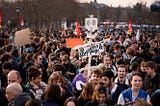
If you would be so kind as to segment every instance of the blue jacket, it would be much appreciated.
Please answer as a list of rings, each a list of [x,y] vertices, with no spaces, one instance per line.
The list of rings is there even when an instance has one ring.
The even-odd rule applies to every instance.
[[[130,88],[122,92],[122,96],[123,96],[125,102],[132,102],[133,101],[132,98],[132,89]],[[141,88],[140,90],[135,100],[135,101],[139,99],[144,99],[146,102],[148,94],[143,90]]]

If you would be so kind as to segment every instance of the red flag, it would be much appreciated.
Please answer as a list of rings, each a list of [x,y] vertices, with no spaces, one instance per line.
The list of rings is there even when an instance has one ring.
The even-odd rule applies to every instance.
[[[75,35],[80,36],[81,35],[80,26],[78,22],[77,20],[75,24],[76,24],[75,33]]]
[[[2,28],[2,12],[0,12],[0,28]]]
[[[19,25],[24,26],[24,21],[25,20],[21,19]]]
[[[132,21],[131,19],[129,24],[127,33],[131,35],[133,29],[132,28]]]

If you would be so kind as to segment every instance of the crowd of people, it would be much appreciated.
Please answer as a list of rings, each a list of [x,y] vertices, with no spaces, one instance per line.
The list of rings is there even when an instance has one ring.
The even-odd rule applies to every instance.
[[[27,44],[23,47],[19,47],[14,44],[15,30],[11,30],[3,29],[0,34],[0,104],[3,106],[126,106],[130,105],[135,106],[158,106],[160,103],[159,99],[160,95],[160,69],[159,71],[160,63],[160,32],[145,31],[140,33],[139,39],[136,39],[136,31],[131,34],[128,34],[124,31],[116,29],[112,31],[101,32],[97,30],[97,36],[91,39],[86,37],[86,33],[82,32],[81,38],[87,43],[103,41],[104,51],[102,51],[97,55],[93,55],[89,63],[89,57],[85,57],[79,58],[79,53],[78,49],[72,48],[67,48],[65,38],[75,38],[77,36],[70,32],[63,33],[59,32],[44,31],[40,30],[39,31],[33,30],[30,36],[31,44]],[[89,74],[88,68],[92,72]]]

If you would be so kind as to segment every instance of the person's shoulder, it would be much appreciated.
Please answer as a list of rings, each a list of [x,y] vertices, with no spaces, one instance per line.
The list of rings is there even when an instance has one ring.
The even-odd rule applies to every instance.
[[[85,105],[86,106],[96,106],[99,105],[97,103],[92,101],[88,101]],[[96,104],[97,104],[97,105],[96,105]]]
[[[54,102],[43,100],[42,102],[43,106],[60,106],[55,102]]]
[[[131,90],[131,88],[129,88],[122,91],[123,96],[124,95],[128,94]]]

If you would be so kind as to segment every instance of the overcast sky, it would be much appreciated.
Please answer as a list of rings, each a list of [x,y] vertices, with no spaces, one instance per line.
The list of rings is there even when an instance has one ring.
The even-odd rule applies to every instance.
[[[151,7],[149,6],[155,1],[157,0],[97,0],[98,3],[104,3],[110,6],[112,5],[114,7],[118,7],[119,5],[123,7],[129,6],[133,6],[134,5],[138,2],[144,2],[145,3],[146,2],[147,3],[147,7]],[[76,1],[83,2],[90,2],[95,0],[78,0]]]

